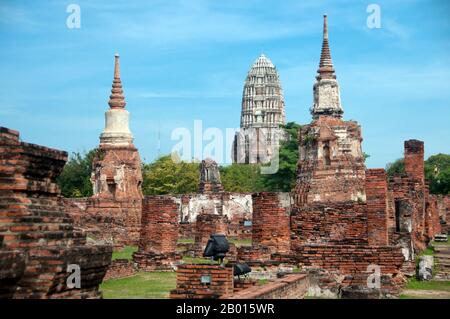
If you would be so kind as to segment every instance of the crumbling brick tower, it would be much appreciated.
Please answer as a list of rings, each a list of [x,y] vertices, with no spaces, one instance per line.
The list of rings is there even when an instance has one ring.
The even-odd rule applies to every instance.
[[[73,221],[59,200],[60,191],[55,181],[61,172],[67,159],[68,153],[19,141],[19,132],[0,127],[0,276],[0,297],[15,298],[96,298],[101,297],[98,287],[102,280],[111,261],[112,247],[100,245],[87,245],[85,235],[74,228]],[[73,273],[67,269],[69,265],[79,266],[81,279],[81,288],[69,288],[66,280]]]
[[[207,158],[201,162],[200,169],[200,174],[199,193],[204,194],[214,193],[218,193],[223,192],[223,187],[221,181],[219,169],[217,163],[211,159]]]
[[[327,21],[325,16],[323,43],[319,67],[314,88],[314,101],[311,110],[313,122],[301,128],[299,134],[299,154],[297,184],[295,191],[296,195],[295,202],[299,205],[316,202],[337,201],[365,201],[365,193],[364,186],[365,174],[364,157],[361,147],[362,138],[360,126],[355,122],[342,120],[343,109],[341,105],[339,88],[332,62],[328,41]]]
[[[360,126],[355,121],[346,121],[342,119],[343,111],[340,100],[339,88],[332,62],[328,40],[327,16],[324,16],[323,42],[319,67],[314,88],[314,100],[311,112],[313,120],[310,124],[302,127],[299,133],[299,156],[297,178],[294,194],[295,203],[291,215],[291,250],[302,267],[322,268],[337,276],[351,278],[344,284],[355,286],[365,286],[368,273],[367,267],[372,263],[381,267],[383,292],[394,291],[392,283],[399,275],[403,260],[401,248],[388,246],[387,190],[385,170],[368,170],[366,175],[363,152],[361,146],[362,139]]]
[[[87,211],[100,225],[100,231],[98,235],[103,239],[112,240],[118,244],[136,244],[139,239],[141,216],[141,204],[142,198],[141,185],[142,181],[141,162],[138,151],[133,144],[133,138],[129,128],[129,113],[125,108],[125,104],[120,76],[119,57],[116,53],[115,60],[114,79],[109,104],[110,108],[105,114],[105,128],[100,137],[100,144],[92,165],[92,174],[91,179],[93,186],[93,196],[89,203]]]
[[[431,240],[435,234],[441,231],[439,220],[439,213],[436,197],[429,194],[428,186],[425,180],[424,165],[424,142],[417,140],[409,140],[404,142],[404,155],[405,173],[392,176],[389,180],[388,189],[389,203],[389,239],[391,244],[402,245],[405,257],[412,262],[414,261],[414,254],[426,248],[427,242]]]

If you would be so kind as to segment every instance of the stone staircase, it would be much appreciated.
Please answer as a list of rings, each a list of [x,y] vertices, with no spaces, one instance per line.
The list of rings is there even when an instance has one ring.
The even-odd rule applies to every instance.
[[[434,247],[435,255],[434,253],[435,268],[436,270],[434,278],[436,280],[450,280],[450,246],[446,245],[437,245]]]

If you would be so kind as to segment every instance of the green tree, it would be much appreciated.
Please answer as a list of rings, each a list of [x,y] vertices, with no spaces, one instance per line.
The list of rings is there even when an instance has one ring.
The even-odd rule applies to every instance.
[[[430,193],[437,194],[450,194],[450,154],[437,154],[429,157],[425,162],[425,178],[429,181]]]
[[[392,176],[398,174],[404,174],[405,172],[404,159],[402,158],[400,158],[391,163],[388,163],[386,166],[386,171],[388,176]]]
[[[161,157],[154,162],[149,164],[144,164],[142,169],[143,175],[143,180],[142,189],[144,195],[181,194],[193,193],[198,191],[199,179],[199,163],[189,163],[181,161],[177,163],[173,161],[170,155],[166,155]]]
[[[449,194],[450,190],[450,155],[446,154],[437,154],[429,157],[424,163],[425,177],[429,182],[430,189],[430,193],[435,194]],[[400,158],[393,162],[388,164],[386,168],[388,176],[392,176],[396,174],[405,174],[404,158]]]
[[[283,126],[288,136],[287,140],[281,143],[279,151],[279,170],[274,174],[263,175],[263,182],[265,190],[270,191],[279,191],[290,192],[295,185],[296,179],[297,164],[299,156],[298,149],[298,131],[301,126],[294,122],[290,122]]]
[[[72,153],[61,174],[57,179],[57,182],[61,190],[62,195],[66,197],[87,197],[92,196],[92,185],[90,180],[92,167],[92,161],[98,149],[93,149],[88,152],[81,153],[77,152]]]
[[[234,192],[254,192],[263,191],[263,183],[262,178],[260,172],[260,166],[253,164],[239,164],[235,163],[228,166],[224,166],[220,167],[221,180],[225,191]]]

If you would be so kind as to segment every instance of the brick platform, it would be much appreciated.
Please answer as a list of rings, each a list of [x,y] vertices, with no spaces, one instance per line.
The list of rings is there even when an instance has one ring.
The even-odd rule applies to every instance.
[[[184,265],[180,265],[177,270],[177,288],[171,291],[170,298],[177,299],[198,299],[226,297],[233,295],[233,267],[224,267],[217,265],[208,265],[186,264]],[[202,283],[202,277],[205,279],[209,278],[210,283]]]

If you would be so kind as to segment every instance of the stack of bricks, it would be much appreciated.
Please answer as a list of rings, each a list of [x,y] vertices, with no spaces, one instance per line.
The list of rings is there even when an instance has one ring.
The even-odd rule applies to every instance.
[[[384,169],[368,169],[366,172],[366,190],[367,212],[367,223],[368,239],[369,245],[388,245],[388,227],[387,204],[387,177]]]
[[[98,287],[102,280],[111,261],[112,246],[91,246],[86,244],[86,237],[82,232],[75,230],[73,221],[67,213],[58,198],[60,193],[56,181],[67,159],[67,153],[61,151],[19,141],[19,133],[2,127],[0,133],[0,236],[3,237],[2,254],[6,251],[17,251],[24,256],[25,264],[22,276],[15,283],[16,287],[9,297],[16,298],[97,298],[101,297]],[[66,270],[71,263],[80,266],[81,288],[71,288],[67,286],[67,279],[73,273]],[[14,263],[21,264],[20,259]]]
[[[144,198],[142,206],[142,226],[138,252],[133,253],[133,260],[136,262],[139,269],[147,271],[169,271],[173,270],[173,264],[181,259],[181,255],[177,252],[178,230],[178,203],[174,197],[160,195],[162,196],[148,196]]]
[[[185,264],[183,265],[179,265],[177,271],[177,284],[176,288],[170,292],[170,298],[177,299],[198,299],[228,297],[232,295],[234,291],[233,272],[233,267],[231,266],[210,265],[202,264]]]
[[[263,192],[261,193],[256,193],[252,195],[253,205],[253,219],[252,246],[255,248],[262,246],[268,247],[271,252],[279,252],[277,253],[289,252],[290,248],[290,194],[286,193],[275,193]]]
[[[356,244],[367,244],[367,221],[366,204],[347,201],[349,202],[321,203],[311,204],[293,208],[291,219],[291,228],[293,233],[292,246],[295,246],[310,243]]]
[[[211,235],[216,234],[227,235],[227,226],[228,220],[226,216],[216,214],[212,213],[203,213],[198,215],[195,225],[194,250],[196,256],[202,256],[204,250]]]

